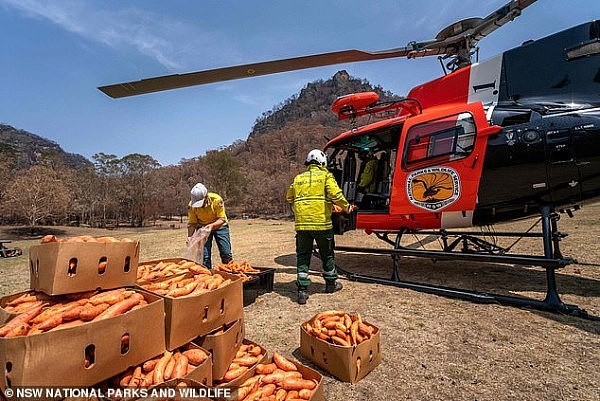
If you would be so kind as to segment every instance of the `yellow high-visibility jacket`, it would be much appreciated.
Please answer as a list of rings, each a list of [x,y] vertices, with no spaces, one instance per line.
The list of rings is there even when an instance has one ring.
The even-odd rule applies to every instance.
[[[286,201],[293,204],[293,209],[295,217],[295,227],[296,231],[314,230],[328,230],[333,228],[331,219],[332,205],[334,204],[341,207],[346,213],[350,205],[344,196],[333,175],[325,167],[312,164],[308,167],[306,171],[296,176],[293,182],[286,192]]]
[[[365,192],[375,192],[376,186],[375,176],[377,168],[377,164],[378,164],[376,159],[372,159],[366,162],[364,170],[361,175],[359,179],[359,185],[358,183],[359,188],[363,188]]]

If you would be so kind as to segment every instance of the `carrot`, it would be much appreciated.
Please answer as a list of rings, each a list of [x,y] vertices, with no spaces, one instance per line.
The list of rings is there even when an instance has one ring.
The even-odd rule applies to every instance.
[[[302,378],[302,374],[297,371],[286,371],[278,370],[273,373],[268,375],[267,375],[262,378],[262,382],[267,384],[274,383],[279,383],[287,379]]]
[[[352,322],[351,317],[349,315],[345,314],[344,317],[344,324],[346,327],[346,329],[350,329]]]
[[[306,389],[311,390],[316,387],[316,383],[311,380],[293,378],[289,378],[280,383],[280,387],[286,390],[298,390]]]
[[[62,314],[62,319],[64,322],[73,321],[71,320],[79,319],[79,315],[81,312],[85,307],[82,305],[75,305],[65,310]]]
[[[98,264],[98,272],[99,274],[103,274],[106,270],[107,266],[107,261],[103,261]]]
[[[287,395],[287,391],[283,389],[278,389],[275,396],[276,401],[284,401]]]
[[[236,363],[241,366],[246,366],[250,367],[254,365],[258,362],[258,358],[250,356],[244,356],[246,357],[238,358],[234,359],[233,362]]]
[[[179,297],[188,295],[194,291],[192,290],[195,290],[197,286],[197,282],[192,282],[180,288],[176,288],[171,290],[167,293],[167,296],[172,297]]]
[[[173,378],[182,378],[186,375],[187,371],[188,363],[188,359],[185,355],[181,354],[178,354],[178,359],[177,359],[173,373]]]
[[[242,366],[237,368],[228,370],[222,379],[226,382],[232,381],[233,380],[245,373],[248,369],[248,367],[244,366]]]
[[[54,331],[56,330],[68,328],[78,326],[85,323],[85,322],[79,319],[77,319],[69,322],[63,323],[49,330],[50,331]],[[37,334],[36,332],[31,332],[34,330],[31,330],[28,335]],[[39,327],[35,329],[39,330]]]
[[[109,303],[102,303],[95,305],[89,304],[84,307],[79,314],[79,318],[84,321],[91,321],[110,307]]]
[[[103,303],[113,304],[118,302],[123,299],[124,299],[125,289],[115,289],[95,295],[89,298],[89,302],[93,304],[93,305],[97,305]]]
[[[248,350],[248,353],[253,356],[259,356],[263,354],[263,350],[258,346],[252,346],[252,348]]]
[[[358,342],[358,336],[359,324],[358,320],[351,324],[350,331],[350,335],[352,343],[352,344],[356,345]]]
[[[27,324],[23,323],[15,327],[10,331],[7,333],[5,337],[8,338],[21,336],[25,336],[29,330],[29,326]]]
[[[140,383],[140,387],[147,387],[152,386],[153,382],[154,371],[152,369],[150,372],[146,373]]]
[[[350,340],[349,340],[347,335],[344,331],[337,329],[336,330],[336,336],[345,340],[349,342],[350,344]]]
[[[277,387],[275,384],[268,384],[263,387],[262,388],[262,392],[261,390],[262,397],[268,397],[272,395],[275,391]]]
[[[257,389],[253,391],[242,400],[244,401],[258,401],[262,396],[262,391],[259,389]]]
[[[208,356],[203,350],[199,349],[191,349],[184,351],[182,354],[186,356],[188,359],[189,363],[190,363],[197,366],[202,364],[208,357]]]
[[[297,399],[299,396],[299,392],[296,390],[291,390],[293,391],[289,391],[285,399],[285,401],[294,400],[292,399]]]
[[[261,364],[257,365],[256,370],[257,374],[270,374],[274,372],[277,368],[276,364],[272,363],[268,364]]]
[[[119,382],[119,386],[123,387],[128,386],[133,376],[132,374],[128,374],[128,375],[123,376]]]
[[[173,374],[179,355],[179,353],[175,353],[169,360],[166,365],[165,370],[164,368],[163,378],[165,381],[170,379],[173,378]]]
[[[160,359],[153,359],[143,363],[142,368],[145,373],[149,372],[153,370],[157,364],[159,360]]]
[[[305,388],[299,391],[299,396],[300,398],[308,400],[312,396],[313,392],[313,390],[310,390]]]
[[[276,365],[281,369],[285,371],[297,371],[297,367],[295,365],[282,355],[277,352],[274,352],[273,360]]]
[[[139,366],[137,366],[134,371],[131,379],[129,383],[128,382],[128,386],[133,387],[138,387],[143,377],[142,372],[142,368]]]
[[[358,328],[359,332],[368,338],[370,338],[373,332],[373,328],[361,322],[359,322]]]
[[[332,336],[331,338],[334,343],[335,344],[346,347],[349,347],[350,345],[351,344],[347,341],[337,336]]]
[[[154,372],[154,377],[153,384],[158,384],[163,382],[164,380],[164,374],[165,368],[168,362],[171,358],[173,354],[169,351],[165,351],[163,355],[159,361],[156,365]]]
[[[57,303],[44,309],[34,318],[31,321],[32,324],[37,324],[41,323],[48,318],[54,314],[57,313],[61,312],[65,310],[69,307],[61,303]]]
[[[117,303],[111,306],[95,318],[92,320],[96,321],[114,317],[125,313],[138,304],[142,300],[144,299],[142,295],[137,293],[132,296]]]
[[[7,306],[14,306],[25,303],[34,302],[38,301],[38,299],[36,295],[28,294],[30,293],[25,293],[18,297],[7,303]]]
[[[27,324],[37,316],[39,315],[42,310],[42,306],[40,305],[28,311],[24,312],[17,316],[0,328],[0,337],[3,337],[11,331],[18,326],[22,324]]]

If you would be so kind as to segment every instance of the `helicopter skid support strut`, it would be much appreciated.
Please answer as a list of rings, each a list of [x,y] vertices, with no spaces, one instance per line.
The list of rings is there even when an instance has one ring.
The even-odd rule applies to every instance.
[[[542,210],[542,233],[510,233],[504,236],[513,236],[512,234],[524,234],[529,237],[542,237],[544,245],[544,256],[471,253],[418,249],[412,249],[400,246],[400,238],[405,232],[399,232],[395,242],[388,239],[377,236],[386,242],[394,244],[394,249],[336,246],[335,250],[348,252],[390,255],[393,259],[393,271],[390,279],[350,272],[338,266],[338,272],[346,276],[349,280],[370,283],[376,283],[410,289],[422,292],[481,303],[496,303],[509,306],[513,306],[571,315],[589,319],[597,319],[585,310],[577,306],[564,303],[560,298],[556,284],[555,270],[577,262],[572,259],[563,258],[558,247],[558,242],[564,235],[557,231],[558,214],[553,212],[551,208],[545,206]],[[434,260],[448,260],[473,261],[535,266],[544,267],[546,274],[546,294],[544,300],[482,292],[427,284],[401,280],[399,273],[399,258],[406,257],[422,257]],[[476,233],[467,233],[463,235],[472,235]]]

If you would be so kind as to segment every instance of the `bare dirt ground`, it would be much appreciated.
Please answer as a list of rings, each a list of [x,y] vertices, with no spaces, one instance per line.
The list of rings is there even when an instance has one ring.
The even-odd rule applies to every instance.
[[[321,310],[336,308],[359,313],[382,330],[383,363],[355,385],[340,382],[324,372],[326,400],[402,400],[600,400],[600,322],[491,304],[476,304],[398,288],[342,280],[345,289],[335,294],[324,294],[324,280],[315,272],[308,305],[300,306],[295,303],[295,264],[293,223],[288,221],[238,220],[230,222],[235,259],[247,260],[254,266],[277,267],[274,292],[259,297],[255,303],[245,308],[247,337],[272,350],[277,350],[305,362],[299,353],[299,325]],[[441,262],[417,259],[403,259],[400,276],[405,280],[543,299],[546,273],[541,269],[492,264]],[[561,244],[563,253],[584,262],[600,263],[600,204],[595,204],[578,211],[574,220],[563,216],[558,226],[561,230],[570,234]],[[181,256],[186,235],[183,228],[167,230],[99,230],[61,228],[64,236],[82,234],[124,236],[141,240],[141,260]],[[577,305],[600,317],[600,268],[582,265],[571,265],[557,272],[559,292],[565,302]],[[0,259],[0,296],[27,289],[28,284],[27,258]],[[354,272],[368,272],[386,277],[391,273],[391,258],[383,256],[340,253],[336,254],[338,264]],[[337,238],[338,244],[360,246],[385,246],[381,241],[356,231]],[[514,247],[514,252],[542,251],[537,241],[524,239]],[[496,226],[497,230],[527,229],[536,219]],[[25,250],[39,240],[18,240],[13,244]],[[10,228],[0,231],[0,237],[16,238]],[[313,258],[313,267],[320,270],[320,262]]]

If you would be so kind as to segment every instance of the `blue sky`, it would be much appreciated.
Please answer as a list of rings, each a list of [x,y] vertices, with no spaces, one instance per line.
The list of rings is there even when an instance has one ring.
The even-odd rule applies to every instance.
[[[299,71],[113,100],[97,90],[97,86],[175,73],[181,73],[238,64],[348,49],[377,50],[405,46],[409,41],[433,38],[442,28],[457,20],[473,16],[484,16],[504,4],[506,0],[358,1],[278,0],[233,1],[225,0],[181,1],[67,0],[0,0],[0,50],[0,121],[56,141],[67,151],[90,157],[97,152],[113,153],[120,157],[130,153],[150,154],[164,165],[178,163],[181,159],[202,155],[206,151],[246,138],[255,120],[260,114],[299,91],[308,82],[331,77],[338,70],[345,69],[353,76],[365,79],[403,96],[414,86],[440,76],[441,70],[436,58],[414,60],[398,59],[357,63]],[[480,59],[485,59],[522,43],[600,17],[600,0],[539,0],[519,17],[480,42]]]

